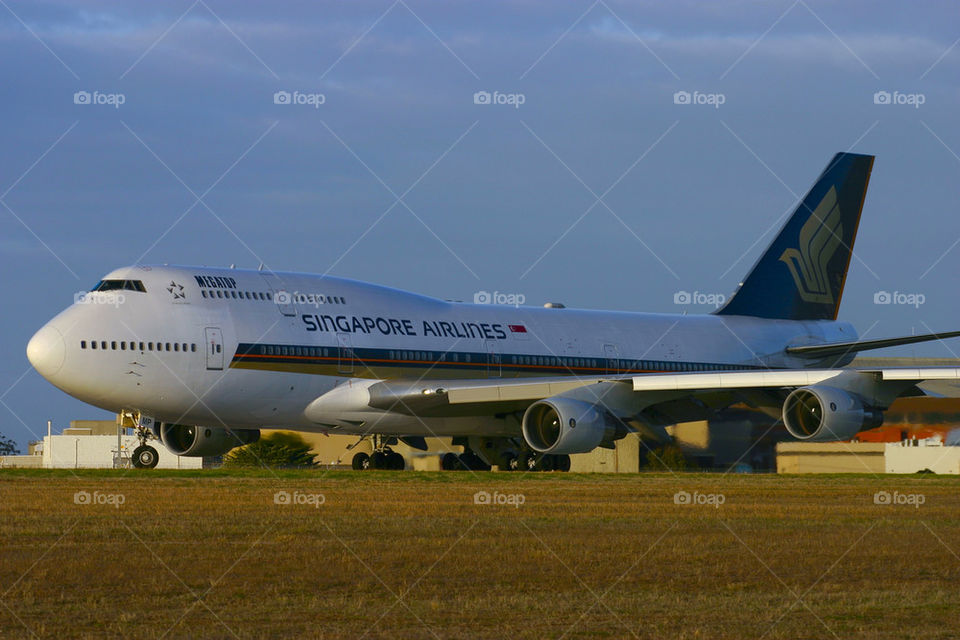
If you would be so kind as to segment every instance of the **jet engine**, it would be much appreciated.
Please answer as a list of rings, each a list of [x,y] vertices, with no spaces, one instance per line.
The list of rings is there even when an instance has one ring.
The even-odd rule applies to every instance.
[[[551,454],[563,454],[586,453],[599,446],[612,446],[613,441],[624,437],[628,430],[605,408],[590,403],[563,397],[554,397],[538,401],[528,407],[522,419],[522,433],[527,444],[537,452]]]
[[[162,423],[159,430],[161,442],[175,455],[195,457],[212,456],[221,455],[236,447],[255,442],[260,438],[260,431],[256,429],[232,429],[205,427],[167,423]]]
[[[787,431],[794,437],[800,440],[815,442],[849,440],[858,432],[880,426],[883,420],[882,411],[866,407],[858,396],[834,387],[815,385],[796,389],[788,395],[784,403],[782,415]]]

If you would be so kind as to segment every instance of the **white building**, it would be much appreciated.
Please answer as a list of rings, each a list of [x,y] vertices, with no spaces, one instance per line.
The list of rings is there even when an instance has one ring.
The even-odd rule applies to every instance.
[[[117,435],[51,435],[43,437],[41,454],[43,468],[112,468],[129,467],[132,454],[139,442],[135,436],[122,436],[118,439]],[[158,442],[150,443],[159,453],[157,468],[174,469],[202,469],[202,458],[176,456]]]

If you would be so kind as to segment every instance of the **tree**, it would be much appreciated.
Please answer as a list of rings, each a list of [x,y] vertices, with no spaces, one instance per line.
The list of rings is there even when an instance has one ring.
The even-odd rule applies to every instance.
[[[14,441],[1,434],[0,435],[0,456],[19,455],[20,453],[19,449]]]
[[[258,440],[257,442],[234,449],[227,453],[223,459],[223,467],[241,467],[260,468],[265,466],[271,468],[308,468],[317,466],[315,459],[315,454],[310,453],[311,446],[298,434],[290,432],[275,432]]]
[[[667,444],[662,447],[649,450],[646,457],[646,467],[650,470],[664,470],[681,471],[692,467],[684,454],[681,448],[672,444]]]

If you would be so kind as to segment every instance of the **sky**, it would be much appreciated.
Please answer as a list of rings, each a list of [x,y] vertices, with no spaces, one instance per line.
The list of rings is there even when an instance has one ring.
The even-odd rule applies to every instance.
[[[471,301],[479,291],[513,294],[536,306],[554,300],[574,307],[707,314],[723,296],[729,296],[835,152],[850,151],[877,155],[840,313],[867,338],[960,329],[955,275],[960,269],[960,130],[960,15],[954,3],[794,2],[502,2],[462,3],[405,1],[264,3],[205,0],[156,3],[18,2],[0,1],[0,261],[1,265],[0,431],[21,445],[74,420],[111,417],[58,391],[29,367],[24,346],[35,331],[113,268],[131,264],[194,264],[327,273],[380,283],[442,298]],[[878,355],[959,357],[960,340],[884,351]],[[698,293],[703,304],[675,304],[679,292]]]

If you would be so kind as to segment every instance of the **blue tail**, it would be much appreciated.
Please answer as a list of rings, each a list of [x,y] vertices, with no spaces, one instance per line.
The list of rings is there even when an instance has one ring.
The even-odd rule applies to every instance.
[[[874,156],[847,153],[837,153],[731,299],[716,313],[720,315],[737,315],[776,319],[803,320],[836,320],[873,163]]]

